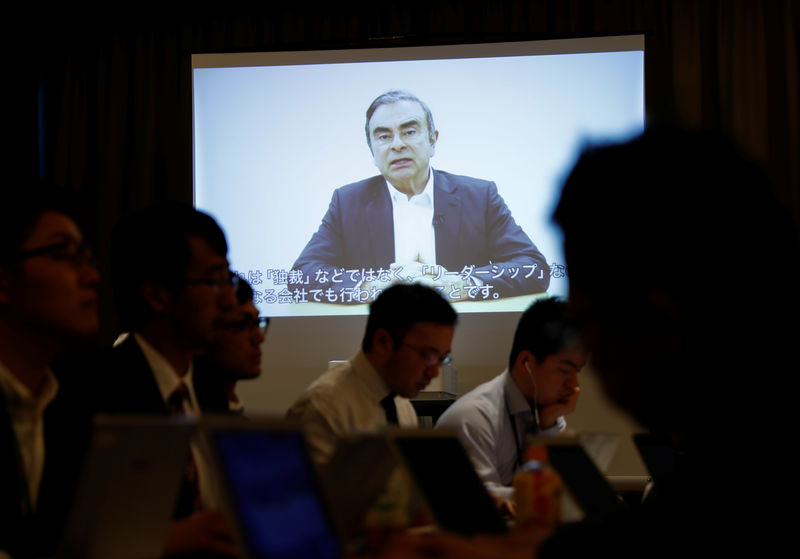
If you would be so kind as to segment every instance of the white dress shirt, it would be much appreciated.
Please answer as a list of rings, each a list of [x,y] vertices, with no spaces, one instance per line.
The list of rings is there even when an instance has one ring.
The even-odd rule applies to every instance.
[[[0,391],[3,392],[9,416],[12,423],[22,464],[22,470],[26,478],[30,506],[35,509],[45,461],[44,426],[44,411],[57,395],[59,382],[48,368],[39,395],[33,395],[27,387],[15,377],[4,364],[0,361]]]
[[[287,414],[288,419],[301,421],[304,425],[312,457],[316,463],[323,464],[332,457],[337,443],[341,438],[359,431],[374,431],[387,426],[386,414],[379,402],[391,392],[362,351],[348,362],[342,363],[327,371],[311,384],[290,408]],[[412,404],[407,398],[395,396],[399,427],[418,427],[418,419]]]
[[[469,453],[478,474],[490,492],[504,498],[511,498],[513,494],[513,476],[520,464],[524,450],[526,429],[535,421],[530,406],[508,370],[462,396],[445,411],[437,422],[436,427],[455,429]],[[556,436],[566,428],[566,421],[561,416],[554,427],[539,431],[539,435]]]
[[[134,333],[135,340],[139,345],[152,371],[163,400],[166,404],[170,397],[182,381],[186,385],[188,400],[183,400],[183,413],[188,417],[198,420],[201,416],[201,410],[195,394],[193,382],[193,365],[190,363],[187,373],[180,377],[165,357],[161,354],[138,333]],[[204,508],[215,508],[218,504],[218,497],[220,490],[212,477],[210,452],[200,438],[191,442],[191,451],[195,462],[202,501]]]
[[[435,233],[433,224],[434,212],[434,173],[431,167],[428,180],[422,192],[413,196],[409,199],[407,194],[400,192],[386,180],[387,188],[392,202],[393,214],[395,258],[395,262],[402,263],[415,261],[430,265],[436,264],[435,243]]]

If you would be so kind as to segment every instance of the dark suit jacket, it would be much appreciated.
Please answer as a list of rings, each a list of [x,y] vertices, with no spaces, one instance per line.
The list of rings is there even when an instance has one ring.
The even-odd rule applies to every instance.
[[[549,268],[545,258],[515,221],[493,182],[438,171],[434,171],[434,221],[437,264],[452,272],[461,272],[465,266],[475,266],[476,277],[493,286],[493,291],[505,296],[545,292],[550,281]],[[320,226],[294,264],[293,269],[302,271],[310,279],[309,288],[353,287],[362,278],[346,272],[337,277],[342,283],[330,283],[335,270],[387,269],[394,260],[394,240],[392,204],[382,175],[335,189],[328,211]],[[328,283],[320,284],[315,281],[318,269],[327,272]]]
[[[80,474],[90,429],[90,415],[82,398],[78,401],[72,398],[72,386],[67,378],[66,386],[59,370],[54,369],[60,385],[56,399],[48,405],[44,415],[44,430],[45,460],[35,512],[25,511],[23,504],[23,493],[27,494],[27,489],[21,484],[26,483],[19,460],[16,439],[5,403],[5,397],[0,390],[0,548],[9,552],[16,558],[53,556],[60,538],[62,529],[71,505],[75,488]]]
[[[25,515],[23,505],[23,496],[26,492],[22,484],[23,479],[16,446],[16,439],[10,417],[6,409],[4,394],[0,390],[0,549],[5,550],[15,557],[29,546],[33,539],[34,520],[32,515]]]
[[[98,400],[97,413],[120,414],[152,414],[165,415],[170,413],[164,401],[152,371],[140,347],[132,335],[118,346],[111,349],[101,359],[100,376],[97,380],[97,385],[106,396]],[[179,494],[175,518],[182,518],[193,512],[193,489],[185,482]],[[193,383],[201,410],[220,412],[216,403],[210,406],[208,399],[208,391],[204,388],[198,390],[197,376],[193,374]]]

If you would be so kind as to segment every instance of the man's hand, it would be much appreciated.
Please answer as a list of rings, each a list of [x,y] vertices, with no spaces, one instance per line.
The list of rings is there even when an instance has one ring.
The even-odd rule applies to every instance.
[[[496,506],[502,515],[511,518],[516,518],[516,506],[514,501],[489,493],[494,501]]]
[[[580,387],[576,386],[571,394],[567,397],[552,404],[540,407],[539,410],[540,429],[548,429],[554,426],[558,418],[572,413],[576,409],[578,397],[580,392]]]
[[[204,556],[237,557],[238,553],[236,547],[233,542],[224,516],[217,510],[203,510],[177,521],[173,522],[170,526],[164,551],[164,559],[193,556],[200,553]]]

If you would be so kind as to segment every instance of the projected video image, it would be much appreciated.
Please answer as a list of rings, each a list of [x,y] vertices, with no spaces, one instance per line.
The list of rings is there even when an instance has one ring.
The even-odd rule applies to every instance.
[[[567,294],[568,278],[559,234],[549,220],[563,179],[584,143],[621,139],[643,128],[643,50],[519,55],[521,44],[513,44],[512,55],[502,55],[502,45],[471,45],[486,52],[483,56],[468,55],[464,47],[346,51],[318,53],[249,56],[215,55],[194,60],[194,123],[195,205],[218,219],[229,239],[231,266],[253,285],[260,312],[272,316],[367,313],[367,304],[394,282],[420,282],[436,288],[462,312],[524,309],[537,294]]]

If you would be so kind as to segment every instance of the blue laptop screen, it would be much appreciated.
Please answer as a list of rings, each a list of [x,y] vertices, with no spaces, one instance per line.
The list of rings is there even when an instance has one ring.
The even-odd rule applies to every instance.
[[[319,495],[314,471],[306,452],[302,435],[298,432],[243,430],[214,432],[215,442],[246,545],[249,549],[249,555],[255,559],[323,558],[337,558],[341,555],[339,544]]]

